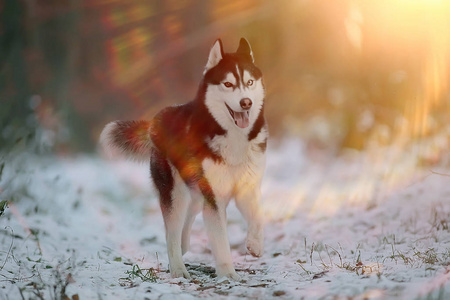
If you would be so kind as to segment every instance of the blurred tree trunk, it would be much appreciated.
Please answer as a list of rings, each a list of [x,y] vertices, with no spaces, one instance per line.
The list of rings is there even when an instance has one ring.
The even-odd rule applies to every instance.
[[[27,121],[32,111],[28,103],[30,92],[30,87],[27,69],[25,53],[26,41],[26,34],[24,26],[25,14],[25,9],[21,1],[16,1],[0,0],[0,101],[1,105],[0,114],[0,146],[7,147],[15,143],[16,139],[24,138],[27,135],[32,134],[33,124]]]

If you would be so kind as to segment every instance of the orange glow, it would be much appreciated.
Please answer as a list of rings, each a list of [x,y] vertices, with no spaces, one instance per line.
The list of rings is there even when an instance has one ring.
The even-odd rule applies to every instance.
[[[376,34],[365,37],[369,47],[382,43],[392,43],[389,47],[392,56],[402,59],[402,55],[410,55],[411,65],[416,65],[420,77],[418,81],[419,85],[411,88],[415,89],[411,98],[402,100],[406,103],[404,113],[407,129],[402,132],[413,137],[428,135],[434,121],[429,119],[432,110],[440,105],[445,100],[445,94],[448,90],[450,59],[450,34],[448,30],[450,26],[450,2],[442,0],[396,0],[394,1],[374,1],[369,4],[360,1],[359,4],[368,6],[366,11],[372,14],[371,18],[372,22],[369,25],[369,32]]]
[[[426,170],[421,169],[424,163],[434,164],[450,147],[449,124],[450,112],[439,112],[450,99],[450,1],[430,0],[389,0],[373,1],[355,0],[349,2],[346,10],[330,3],[325,14],[342,21],[348,42],[355,51],[348,59],[348,64],[362,64],[363,76],[374,70],[363,66],[376,62],[376,66],[390,71],[391,80],[399,92],[391,94],[392,99],[381,99],[385,101],[398,103],[398,113],[395,117],[395,126],[391,129],[382,124],[375,124],[373,132],[369,136],[365,136],[367,144],[365,151],[348,156],[348,166],[342,163],[346,160],[333,161],[327,172],[323,174],[323,178],[314,179],[315,184],[311,184],[311,179],[303,179],[294,187],[295,193],[283,194],[284,206],[272,203],[269,199],[279,196],[284,191],[276,191],[268,195],[263,207],[269,220],[289,219],[300,207],[311,215],[333,215],[343,206],[354,206],[366,209],[372,205],[382,202],[393,190],[405,187],[427,174]],[[435,113],[441,116],[441,120],[436,120]],[[447,122],[443,121],[441,115],[447,116]],[[349,172],[348,168],[357,168],[358,170]],[[380,142],[380,137],[388,142]]]

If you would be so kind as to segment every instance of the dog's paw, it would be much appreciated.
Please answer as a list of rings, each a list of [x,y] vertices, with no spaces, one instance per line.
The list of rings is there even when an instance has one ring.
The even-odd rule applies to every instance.
[[[182,267],[174,268],[170,271],[172,279],[173,278],[182,278],[191,279],[190,275],[185,267],[184,266]]]
[[[255,237],[247,236],[246,246],[248,253],[255,257],[259,257],[262,256],[263,252],[264,245],[264,240],[262,234],[260,234]]]
[[[216,274],[219,282],[229,279],[231,279],[235,281],[240,281],[241,279],[241,277],[237,274],[232,265],[225,265],[221,266],[217,266]]]
[[[224,274],[220,275],[221,274],[217,274],[218,282],[222,282],[227,280],[230,279],[234,281],[241,281],[241,277],[234,271]]]
[[[253,256],[256,257],[261,257],[263,253],[263,249],[261,247],[249,244],[247,244],[247,252]]]

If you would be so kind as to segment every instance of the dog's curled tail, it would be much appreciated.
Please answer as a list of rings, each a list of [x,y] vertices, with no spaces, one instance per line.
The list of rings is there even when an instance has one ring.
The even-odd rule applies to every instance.
[[[100,135],[100,144],[106,151],[110,155],[115,152],[119,152],[123,154],[129,159],[141,161],[148,161],[150,158],[150,153],[152,145],[150,134],[151,122],[140,120],[138,121],[114,121],[107,124]]]

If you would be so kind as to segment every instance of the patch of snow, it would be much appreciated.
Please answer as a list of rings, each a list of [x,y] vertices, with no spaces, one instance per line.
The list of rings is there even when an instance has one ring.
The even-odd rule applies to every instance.
[[[192,228],[191,250],[183,257],[193,280],[173,279],[169,275],[163,222],[156,194],[150,182],[148,165],[125,161],[108,161],[96,156],[85,156],[67,159],[26,155],[7,162],[0,183],[0,200],[13,200],[0,218],[0,299],[17,299],[34,297],[34,292],[42,293],[44,299],[52,299],[52,285],[63,286],[68,282],[65,292],[69,297],[76,294],[82,299],[159,299],[236,298],[335,299],[379,299],[450,298],[450,178],[414,168],[411,161],[400,161],[393,168],[388,166],[392,160],[361,154],[356,157],[340,157],[325,165],[309,161],[302,141],[289,139],[277,147],[269,147],[266,173],[262,189],[266,223],[265,255],[257,259],[245,253],[246,225],[233,203],[228,210],[229,234],[234,264],[243,282],[217,281],[214,275],[214,263],[200,215]],[[158,278],[153,282],[142,276],[151,268]],[[136,274],[136,266],[144,272]]]

